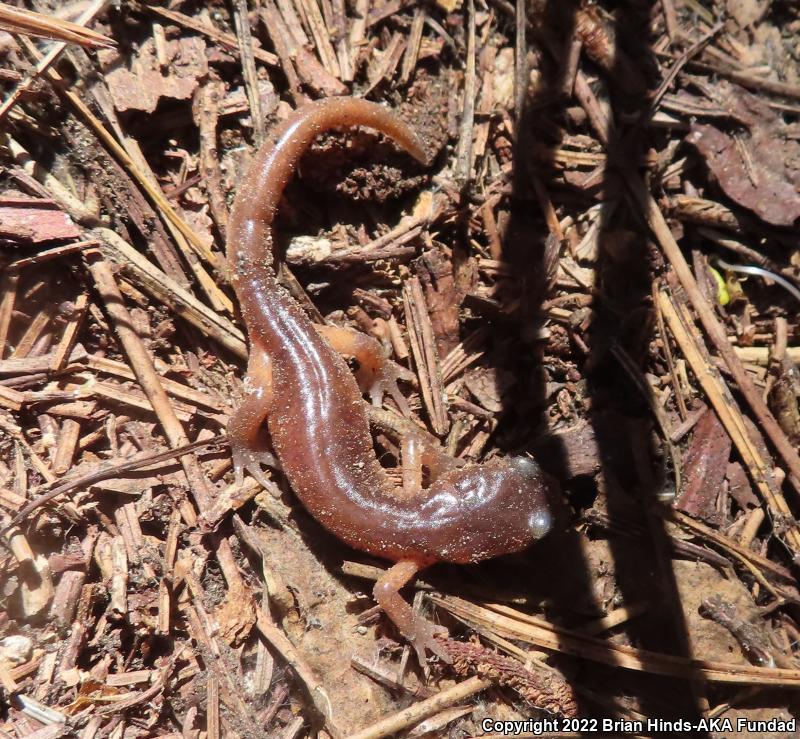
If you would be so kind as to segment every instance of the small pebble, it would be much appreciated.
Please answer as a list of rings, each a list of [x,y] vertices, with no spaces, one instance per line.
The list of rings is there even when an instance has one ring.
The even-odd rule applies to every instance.
[[[20,665],[30,660],[33,652],[33,641],[28,637],[20,635],[4,637],[0,642],[0,662],[12,666]]]

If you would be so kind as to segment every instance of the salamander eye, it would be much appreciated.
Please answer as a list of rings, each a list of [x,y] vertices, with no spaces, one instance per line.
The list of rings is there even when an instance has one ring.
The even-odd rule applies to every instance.
[[[532,535],[537,539],[542,538],[551,530],[553,523],[553,517],[550,512],[543,508],[540,508],[529,515],[528,522],[528,527]]]

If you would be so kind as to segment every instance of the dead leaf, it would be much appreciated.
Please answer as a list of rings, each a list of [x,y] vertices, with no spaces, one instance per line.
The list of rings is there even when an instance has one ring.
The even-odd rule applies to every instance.
[[[690,445],[684,457],[683,466],[685,477],[683,488],[675,504],[676,508],[690,515],[697,516],[705,520],[713,520],[716,516],[716,500],[726,474],[732,444],[730,438],[713,411],[708,409],[696,424]]]
[[[219,636],[227,643],[232,645],[238,643],[249,635],[256,621],[256,616],[252,596],[247,590],[243,589],[239,592],[233,586],[227,594],[224,601],[214,610],[214,617],[219,627]]]
[[[190,36],[167,42],[168,65],[162,70],[157,59],[154,40],[149,39],[144,42],[129,69],[115,65],[117,61],[115,52],[100,54],[106,68],[105,78],[110,90],[117,111],[137,110],[150,113],[154,111],[162,98],[189,100],[198,86],[198,81],[209,73],[205,51],[207,46],[201,37]]]
[[[732,462],[727,466],[726,476],[729,486],[729,492],[732,498],[734,498],[742,510],[747,511],[759,505],[759,500],[753,492],[751,484],[746,472],[740,462]]]
[[[709,170],[727,196],[742,206],[752,211],[767,223],[778,226],[791,226],[800,216],[800,143],[787,135],[788,131],[777,116],[764,103],[737,86],[719,84],[720,96],[714,101],[727,111],[737,127],[729,132],[721,130],[717,125],[693,123],[686,140],[698,150],[705,160]]]
[[[514,382],[514,376],[510,373],[502,370],[485,368],[481,368],[471,371],[466,375],[465,384],[480,405],[487,410],[494,413],[502,411],[503,407],[502,399]]]
[[[30,244],[36,244],[52,240],[78,238],[81,232],[68,215],[52,200],[10,196],[0,197],[0,239]]]

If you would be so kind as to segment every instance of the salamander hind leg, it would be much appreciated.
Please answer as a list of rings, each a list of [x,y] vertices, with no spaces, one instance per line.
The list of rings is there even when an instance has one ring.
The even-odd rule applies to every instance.
[[[409,560],[403,560],[391,567],[377,582],[373,591],[375,599],[389,618],[393,621],[402,635],[411,643],[417,654],[420,665],[424,667],[426,663],[426,649],[448,663],[452,661],[441,641],[436,638],[437,635],[448,636],[446,628],[436,625],[420,616],[416,615],[398,591],[416,574],[420,567],[417,563]]]
[[[235,474],[237,483],[242,484],[245,470],[264,487],[269,487],[271,482],[262,469],[262,465],[276,467],[278,463],[270,450],[266,424],[272,401],[272,377],[270,359],[262,352],[254,349],[251,354],[245,381],[245,395],[241,403],[231,416],[227,426],[227,432],[230,443]]]
[[[355,374],[360,389],[369,395],[373,405],[380,408],[385,394],[389,394],[405,417],[411,416],[408,404],[398,386],[398,380],[411,381],[415,378],[410,371],[389,359],[382,345],[372,337],[354,330],[337,326],[317,325],[316,329],[336,351],[344,356],[355,358],[358,362],[358,369]]]

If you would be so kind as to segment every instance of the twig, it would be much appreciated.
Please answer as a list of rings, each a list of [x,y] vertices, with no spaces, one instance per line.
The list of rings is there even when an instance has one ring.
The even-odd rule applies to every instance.
[[[702,38],[691,45],[674,63],[654,94],[645,118],[650,119],[656,112],[663,96],[668,90],[683,67],[709,43],[712,39],[723,27],[724,23],[718,23],[706,33],[704,34]]]
[[[515,15],[514,80],[514,113],[516,126],[518,130],[525,110],[526,97],[528,89],[530,72],[527,51],[528,51],[526,31],[527,27],[527,8],[524,3],[515,2],[514,5]]]
[[[39,57],[36,67],[33,72],[29,75],[17,86],[0,106],[0,121],[2,121],[8,113],[20,99],[29,87],[32,81],[42,75],[59,57],[67,49],[67,43],[62,42],[54,45],[43,57]],[[76,26],[79,28],[90,22],[103,11],[110,4],[110,0],[94,0],[79,17]],[[94,32],[82,29],[85,34],[93,34]],[[8,9],[14,11],[13,7]]]
[[[662,345],[667,364],[674,395],[681,419],[685,421],[688,415],[688,411],[683,393],[678,380],[671,348],[669,342],[666,332],[663,315],[658,297],[658,287],[654,280],[652,287],[652,298],[657,320],[658,330],[661,337]]]
[[[674,5],[673,0],[661,0],[661,4],[664,17],[665,25],[670,41],[673,43],[679,39],[680,32],[678,24],[677,15]]]
[[[709,363],[705,361],[699,347],[699,343],[691,334],[667,295],[662,292],[659,296],[659,302],[667,324],[681,349],[687,361],[700,382],[719,418],[748,468],[750,475],[773,516],[780,520],[789,521],[793,520],[791,512],[774,479],[771,471],[750,438],[741,419],[741,414],[719,375],[711,369]],[[786,539],[794,553],[800,552],[800,533],[794,525],[787,532]]]
[[[84,13],[78,23],[74,23],[40,13],[21,8],[16,8],[5,3],[0,3],[0,29],[13,33],[23,34],[39,38],[46,38],[60,41],[65,43],[73,43],[92,48],[106,48],[115,46],[116,42],[111,38],[90,29],[85,28],[83,24],[88,23],[100,11],[92,11],[88,17]]]
[[[744,685],[753,684],[780,686],[786,688],[800,689],[800,670],[758,667],[749,665],[679,657],[641,649],[588,636],[576,631],[558,626],[541,618],[523,613],[503,604],[489,603],[479,606],[453,596],[429,595],[433,602],[468,623],[478,622],[488,625],[496,632],[508,638],[611,666],[616,669],[621,668],[685,679],[701,678],[713,682]]]
[[[231,51],[239,53],[239,45],[236,36],[219,31],[215,28],[182,13],[155,5],[145,4],[138,4],[137,7],[152,14],[166,19],[182,27],[187,28],[203,35]],[[253,48],[253,54],[256,59],[272,67],[280,67],[278,56],[259,48]]]
[[[124,304],[122,295],[117,286],[109,263],[104,260],[99,252],[91,252],[87,255],[90,270],[99,293],[112,320],[119,340],[139,383],[153,407],[170,445],[174,448],[188,445],[188,439],[156,372],[151,358],[143,342],[133,328],[133,321]],[[180,460],[190,488],[201,512],[211,503],[205,478],[195,456],[185,453]],[[196,515],[189,504],[185,503],[180,510],[187,524],[195,525]]]
[[[408,42],[402,64],[400,76],[400,84],[406,84],[409,82],[416,67],[423,33],[425,17],[425,11],[421,8],[417,8],[413,18]]]
[[[372,0],[356,0],[354,18],[351,24],[350,29],[349,40],[352,58],[352,64],[354,71],[356,68],[356,62],[359,51],[364,41],[370,7]]]
[[[102,709],[98,712],[101,716],[106,716],[125,711],[135,706],[148,702],[157,696],[161,691],[165,689],[167,680],[173,669],[175,664],[182,650],[180,647],[168,658],[166,665],[160,670],[157,678],[151,687],[136,694],[131,695]]]
[[[11,520],[0,532],[0,536],[7,536],[10,529],[18,525],[28,517],[33,512],[53,500],[74,490],[88,488],[95,484],[104,480],[121,478],[125,473],[157,465],[185,454],[198,451],[202,449],[211,449],[218,446],[226,441],[226,437],[222,434],[209,439],[197,441],[159,453],[116,464],[110,465],[73,479],[64,480],[50,489],[36,497],[15,514]]]
[[[322,263],[337,264],[360,263],[395,257],[400,257],[417,252],[417,248],[407,245],[419,238],[426,226],[437,219],[442,213],[444,209],[440,205],[436,205],[433,213],[403,219],[395,228],[364,245],[355,247],[335,250],[318,262]]]
[[[712,228],[704,227],[699,227],[697,231],[699,235],[712,241],[717,245],[734,253],[757,265],[775,272],[780,272],[780,267],[764,254],[734,239],[728,237],[724,234]]]
[[[208,409],[221,414],[227,414],[231,408],[220,398],[173,380],[161,378],[161,383],[169,395],[196,406]],[[90,368],[108,374],[130,380],[135,380],[135,375],[131,369],[123,363],[104,357],[92,354],[85,357],[85,363]]]
[[[350,735],[346,739],[379,739],[394,735],[444,709],[459,703],[465,699],[489,687],[492,683],[479,677],[472,677],[425,700],[417,702],[409,707],[393,713],[368,727]]]
[[[246,359],[248,355],[244,334],[230,321],[199,301],[193,294],[178,284],[110,229],[100,228],[93,232],[102,241],[101,250],[106,258],[120,265],[128,278],[138,287],[169,308],[201,331],[237,356]]]
[[[465,10],[467,18],[467,37],[466,64],[462,102],[462,111],[454,171],[456,180],[462,188],[471,178],[472,164],[476,86],[476,27],[474,0],[467,0]]]
[[[199,168],[202,175],[201,180],[208,196],[210,212],[223,240],[226,234],[228,215],[228,211],[222,184],[219,153],[217,145],[217,128],[220,102],[224,96],[225,86],[221,81],[208,80],[198,91],[194,100],[193,109],[199,130]],[[260,128],[261,136],[265,135],[263,129],[264,125],[263,120]]]
[[[94,99],[105,117],[109,127],[136,169],[120,175],[131,177],[137,182],[146,181],[160,197],[166,198],[156,177],[136,140],[125,132],[113,105],[111,95],[103,83],[98,82],[91,89]],[[196,279],[215,311],[233,314],[233,304],[226,294],[222,291],[197,257],[191,244],[179,227],[169,218],[168,214],[162,213],[161,218]],[[152,249],[155,259],[168,275],[184,287],[188,287],[190,283],[184,273],[181,263],[165,234],[153,240]],[[157,211],[159,203],[155,202],[155,208],[149,204],[136,185],[131,184],[131,194],[135,201],[141,201],[141,205],[133,210],[131,216],[146,233],[151,227],[142,220],[154,219],[157,233],[162,230]],[[144,212],[136,219],[136,211],[140,209]],[[111,160],[114,166],[119,166],[115,160]],[[152,210],[152,215],[146,212]]]
[[[563,63],[561,90],[566,97],[572,96],[575,85],[575,81],[579,70],[580,57],[583,45],[582,39],[576,36],[572,41],[569,47],[569,50]]]
[[[236,0],[234,7],[234,20],[239,48],[241,64],[250,110],[250,116],[253,128],[255,146],[259,148],[266,138],[265,123],[262,110],[257,75],[253,53],[253,44],[249,20],[247,0]]]
[[[628,183],[631,194],[639,204],[646,219],[678,277],[713,344],[724,360],[745,399],[761,425],[788,467],[788,479],[800,495],[800,455],[788,439],[770,411],[733,349],[721,324],[703,296],[695,279],[656,202],[641,182],[629,178]],[[796,540],[796,546],[800,548],[800,533]]]
[[[759,92],[765,92],[784,97],[800,100],[800,87],[759,77],[740,71],[727,68],[716,64],[695,61],[690,63],[693,68],[712,73],[735,82],[746,88]]]
[[[353,60],[350,47],[347,30],[347,26],[346,9],[344,0],[333,0],[332,5],[335,30],[335,42],[338,61],[341,72],[341,79],[345,82],[352,82],[354,78]]]
[[[266,613],[261,608],[257,608],[257,627],[262,636],[278,651],[297,675],[318,711],[325,721],[326,727],[334,737],[342,737],[341,731],[336,727],[333,717],[330,699],[323,685],[321,684],[303,658],[280,629],[272,623]]]
[[[261,12],[261,17],[266,30],[278,55],[279,61],[287,82],[290,94],[296,106],[302,106],[304,99],[291,49],[289,37],[290,33],[283,20],[278,10],[270,0],[266,0],[265,5]]]
[[[65,80],[55,70],[47,69],[46,74],[58,92],[70,103],[108,149],[151,199],[165,218],[185,237],[194,251],[211,265],[218,266],[218,258],[175,210],[159,187],[154,184],[139,168],[125,150],[113,137],[77,94],[66,88]],[[41,59],[35,47],[30,47],[29,51],[36,58]]]
[[[602,144],[607,146],[612,132],[612,125],[611,120],[600,105],[590,86],[586,76],[579,70],[576,75],[574,86],[574,95],[584,109],[593,128]],[[583,187],[588,186],[593,173],[584,180]]]
[[[20,274],[15,270],[13,271],[5,271],[0,280],[0,359],[2,359],[6,353],[8,335],[17,295],[17,290]]]
[[[20,359],[10,359],[0,360],[0,377],[17,376],[23,376],[49,372],[56,356],[55,351],[47,354],[39,356]],[[88,356],[88,354],[83,346],[79,345],[69,354],[68,361],[73,364],[84,363]]]
[[[66,326],[63,331],[57,347],[53,353],[51,362],[48,369],[54,372],[58,371],[62,369],[73,352],[77,339],[78,333],[83,323],[88,307],[88,296],[85,292],[78,296],[75,302]]]
[[[297,0],[305,13],[319,57],[324,68],[335,78],[340,79],[341,74],[336,56],[323,18],[316,0]]]
[[[435,343],[433,329],[419,279],[411,276],[403,285],[403,295],[407,327],[424,403],[428,413],[434,433],[441,436],[447,432],[449,424],[445,402],[446,395],[442,378],[441,365]]]
[[[367,70],[367,77],[369,81],[369,85],[365,91],[365,95],[372,91],[384,80],[390,80],[396,69],[400,61],[405,45],[405,37],[399,32],[395,32],[392,36],[383,52],[379,55],[374,56],[372,61]]]
[[[674,522],[701,538],[711,542],[722,549],[741,562],[746,562],[759,569],[763,570],[770,575],[772,579],[780,579],[783,583],[793,586],[796,582],[796,578],[790,570],[780,565],[750,549],[742,546],[738,543],[685,514],[674,509],[659,508],[661,515],[667,519]]]
[[[221,735],[220,730],[220,709],[219,682],[215,675],[211,674],[208,678],[208,693],[207,697],[208,707],[207,713],[208,739],[220,739]]]
[[[282,21],[296,44],[303,47],[311,47],[311,42],[305,31],[299,15],[292,0],[277,0],[277,8]]]
[[[19,142],[9,135],[4,135],[2,140],[19,168],[11,171],[17,179],[28,178],[43,187],[48,196],[60,204],[61,208],[67,212],[77,223],[90,228],[96,226],[100,223],[99,217],[64,186],[50,171],[34,158]]]
[[[443,639],[442,643],[452,661],[452,669],[461,676],[473,673],[498,685],[511,688],[527,702],[539,709],[553,714],[573,717],[577,715],[578,708],[573,689],[560,673],[548,666],[543,669],[530,669],[517,659],[496,653],[480,644]]]

